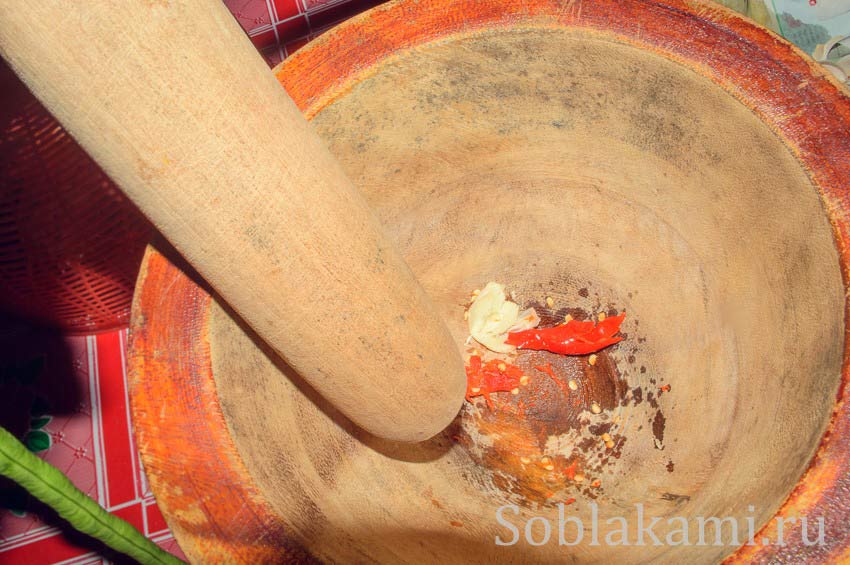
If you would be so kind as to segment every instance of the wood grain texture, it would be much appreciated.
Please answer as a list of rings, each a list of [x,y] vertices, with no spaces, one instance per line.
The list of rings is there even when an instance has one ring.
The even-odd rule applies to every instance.
[[[173,529],[180,532],[181,548],[211,561],[236,560],[247,563],[266,563],[281,559],[304,561],[308,557],[301,549],[285,544],[283,533],[271,510],[251,483],[242,480],[247,473],[234,445],[226,440],[228,432],[219,410],[211,370],[208,339],[205,330],[210,297],[180,270],[160,256],[149,252],[140,274],[140,283],[168,289],[157,296],[136,294],[134,311],[149,311],[161,322],[182,330],[179,335],[134,331],[130,338],[129,351],[149,351],[150,355],[133,357],[132,368],[134,422],[145,423],[136,427],[136,437],[140,448],[153,463],[153,472],[150,476],[157,489],[160,475],[169,477],[168,495],[158,502]],[[189,370],[167,383],[145,377],[152,374],[172,374],[175,362]],[[159,308],[159,303],[173,300],[188,306],[180,312],[166,312]],[[168,434],[169,442],[162,442],[162,434]],[[170,424],[176,420],[181,422],[176,428]],[[208,530],[209,524],[215,524],[215,531]]]
[[[850,172],[850,105],[839,87],[781,40],[707,4],[675,2],[482,2],[399,2],[371,11],[318,40],[277,70],[278,77],[365,195],[459,341],[465,337],[462,316],[465,293],[492,278],[507,283],[526,302],[554,293],[559,303],[593,308],[595,299],[627,310],[628,340],[610,352],[610,361],[631,385],[655,377],[672,382],[673,392],[662,401],[667,421],[663,452],[654,447],[643,403],[611,408],[625,422],[623,456],[599,474],[604,484],[595,499],[603,516],[627,515],[630,503],[644,501],[652,515],[744,515],[752,503],[760,526],[776,514],[827,517],[827,546],[805,547],[798,527],[788,526],[786,547],[742,547],[730,560],[796,562],[846,559],[848,543],[848,445],[846,297]],[[139,417],[147,470],[181,544],[218,531],[215,517],[191,532],[185,515],[166,506],[179,495],[213,501],[217,493],[172,477],[182,467],[164,460],[171,430],[185,417],[210,422],[243,467],[228,469],[228,479],[257,493],[271,519],[272,536],[286,552],[295,546],[325,561],[434,562],[505,560],[528,562],[657,559],[672,562],[715,562],[735,548],[624,548],[494,547],[496,506],[517,502],[522,515],[556,516],[555,501],[536,500],[536,482],[518,458],[542,430],[546,439],[572,437],[558,427],[570,412],[544,388],[534,418],[510,419],[522,397],[499,400],[497,413],[467,406],[449,430],[423,445],[404,448],[361,435],[214,302],[195,306],[179,296],[138,310],[133,335],[157,335],[165,344],[175,329],[146,314],[162,307],[208,337],[202,363],[215,389],[213,409],[173,403],[161,418]],[[189,359],[176,353],[169,368],[134,371],[134,394],[151,407]],[[589,498],[581,491],[570,511],[587,518]],[[148,266],[178,273],[161,255],[151,251]],[[154,350],[141,341],[133,350],[140,367]],[[158,297],[164,286],[145,281],[139,296]],[[577,446],[560,443],[549,452],[564,456]],[[663,468],[669,457],[675,460],[675,472]],[[648,371],[636,371],[629,353]],[[205,561],[203,549],[189,556]]]
[[[457,414],[465,387],[462,362],[431,303],[359,194],[273,76],[223,4],[191,0],[170,2],[6,3],[0,31],[0,50],[22,78],[153,223],[256,332],[353,421],[380,436],[405,441],[422,441],[444,428]],[[318,326],[317,311],[334,312]]]

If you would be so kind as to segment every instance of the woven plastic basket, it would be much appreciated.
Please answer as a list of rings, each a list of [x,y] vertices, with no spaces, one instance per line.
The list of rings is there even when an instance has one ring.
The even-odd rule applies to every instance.
[[[144,248],[152,233],[152,227],[118,190],[105,174],[35,98],[6,65],[0,62],[0,310],[23,319],[74,333],[90,333],[117,328],[127,324],[135,280]]]

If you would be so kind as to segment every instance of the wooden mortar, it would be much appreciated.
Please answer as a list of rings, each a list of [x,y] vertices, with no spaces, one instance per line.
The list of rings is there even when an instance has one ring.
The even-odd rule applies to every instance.
[[[470,291],[493,279],[506,284],[523,304],[537,304],[550,322],[575,307],[591,313],[626,310],[625,341],[603,354],[592,370],[574,360],[555,366],[582,381],[574,397],[562,393],[537,372],[519,395],[498,395],[495,410],[467,403],[453,426],[427,443],[404,447],[363,435],[266,350],[187,272],[151,248],[137,289],[131,345],[133,409],[140,449],[158,502],[183,551],[195,561],[467,562],[591,562],[840,561],[850,559],[850,414],[845,322],[850,233],[850,106],[844,89],[789,44],[713,3],[675,0],[558,1],[436,0],[395,2],[375,9],[321,36],[276,70],[279,79],[364,195],[461,346],[467,334],[462,314]],[[630,546],[556,544],[497,547],[495,537],[511,538],[494,516],[500,505],[516,505],[515,525],[540,515],[557,524],[558,504],[573,499],[566,512],[589,523],[592,503],[598,505],[601,540],[613,515],[636,522],[636,502],[651,516],[754,518],[760,537],[777,538],[772,517],[824,516],[829,533],[825,546],[803,545],[799,525],[786,525],[786,546]],[[585,443],[608,424],[618,455]],[[566,468],[578,457],[587,479],[579,484]],[[604,405],[600,416],[587,410],[594,400]]]

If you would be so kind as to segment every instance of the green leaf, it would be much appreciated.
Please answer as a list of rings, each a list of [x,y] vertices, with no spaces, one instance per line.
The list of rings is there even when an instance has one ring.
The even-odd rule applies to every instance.
[[[175,565],[182,562],[156,545],[129,523],[108,512],[80,490],[58,469],[32,453],[0,425],[0,473],[24,488],[34,497],[50,507],[73,527],[83,533],[96,538],[115,550],[126,554],[137,563]],[[29,434],[44,434],[37,431]]]
[[[36,453],[47,450],[51,445],[51,440],[49,435],[42,431],[29,431],[24,438],[24,443],[30,452]]]
[[[41,416],[43,417],[32,418],[30,421],[30,430],[38,430],[44,427],[48,423],[52,420],[52,416]]]

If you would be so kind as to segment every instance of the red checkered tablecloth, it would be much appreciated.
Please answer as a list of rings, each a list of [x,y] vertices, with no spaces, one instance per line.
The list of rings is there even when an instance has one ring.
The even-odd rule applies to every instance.
[[[248,34],[254,44],[272,67],[310,40],[336,24],[364,10],[380,3],[384,0],[225,0],[225,3]]]
[[[22,328],[0,336],[0,411],[3,423],[33,451],[61,470],[82,490],[111,512],[128,521],[161,546],[179,556],[183,556],[158,509],[145,477],[132,435],[128,399],[125,355],[127,331],[123,330],[92,336],[66,337],[54,332]],[[108,560],[97,545],[71,531],[58,519],[12,484],[0,482],[0,497],[7,509],[0,512],[0,563],[102,563]]]

